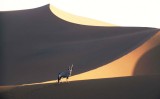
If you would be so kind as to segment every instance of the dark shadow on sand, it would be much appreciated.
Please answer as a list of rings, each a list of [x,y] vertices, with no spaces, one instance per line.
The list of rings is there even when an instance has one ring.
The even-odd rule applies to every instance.
[[[0,85],[3,85],[4,83],[4,78],[5,74],[4,76],[5,71],[4,60],[4,31],[5,33],[4,28],[4,22],[3,17],[0,13]]]
[[[147,75],[160,74],[160,45],[159,45],[155,47],[144,54],[139,60],[136,65],[133,75]]]

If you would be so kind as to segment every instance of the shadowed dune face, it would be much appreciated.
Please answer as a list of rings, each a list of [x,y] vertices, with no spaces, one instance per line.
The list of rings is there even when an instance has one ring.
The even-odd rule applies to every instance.
[[[3,21],[3,27],[0,28],[3,29],[2,34],[4,34],[3,39],[3,51],[0,52],[4,54],[3,55],[1,61],[4,63],[0,66],[4,70],[3,77],[0,78],[4,80],[0,82],[1,85],[10,84],[18,84],[38,82],[46,81],[56,79],[58,72],[67,69],[69,65],[74,64],[73,74],[78,74],[98,67],[108,63],[126,54],[144,42],[158,31],[158,29],[139,27],[108,27],[90,26],[86,26],[74,24],[64,21],[53,15],[49,8],[49,5],[43,7],[35,9],[22,11],[8,12],[1,12],[0,17]]]
[[[4,37],[3,28],[4,28],[3,24],[3,20],[0,14],[0,77],[1,83],[4,79],[4,74],[3,76],[4,72],[4,63],[3,65],[4,61],[4,57],[3,56],[4,52],[3,47],[4,49],[4,44],[3,40],[4,42]]]
[[[160,45],[157,46],[147,52],[140,58],[135,67],[135,69],[133,75],[149,75],[156,74],[160,74]]]

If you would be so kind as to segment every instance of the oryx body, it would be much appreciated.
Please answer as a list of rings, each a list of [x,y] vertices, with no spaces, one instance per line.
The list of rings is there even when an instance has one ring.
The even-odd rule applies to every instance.
[[[61,78],[66,78],[67,82],[68,82],[69,77],[71,76],[73,65],[71,66],[69,66],[68,70],[63,72],[60,72],[58,75],[58,83],[60,83]]]

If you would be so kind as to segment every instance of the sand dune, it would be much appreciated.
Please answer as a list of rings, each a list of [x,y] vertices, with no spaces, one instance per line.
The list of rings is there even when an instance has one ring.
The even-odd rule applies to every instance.
[[[55,7],[53,6],[55,5],[50,5],[50,8],[53,13],[54,14],[65,21],[66,21],[77,24],[85,25],[100,26],[111,26],[109,27],[113,26],[111,27],[115,26],[117,26],[110,23],[104,22],[98,20],[90,19],[92,18],[87,18],[80,16],[73,15],[69,13],[63,11]]]
[[[159,45],[155,47],[147,52],[139,59],[137,63],[134,71],[134,75],[140,75],[155,74],[160,74],[160,60],[159,62],[160,56],[160,43]]]
[[[126,55],[110,63],[93,70],[80,74],[76,75],[72,77],[71,76],[71,80],[77,80],[94,79],[106,78],[117,77],[129,76],[140,75],[147,75],[160,74],[160,60],[159,62],[160,56],[160,48],[159,50],[160,42],[160,32],[157,33],[157,34],[152,37],[147,41],[139,47],[132,51]]]
[[[48,5],[36,9],[10,12],[0,12],[0,28],[1,36],[0,63],[0,84],[3,85],[24,84],[28,83],[31,85],[4,86],[0,86],[0,99],[71,99],[118,99],[160,99],[160,60],[160,29],[140,27],[109,27],[91,26],[74,24],[63,20],[54,15],[50,10]],[[54,83],[58,72],[65,69],[73,63],[75,66],[73,72],[73,76],[70,78],[71,82],[58,84]],[[43,82],[41,83],[35,83],[33,82]],[[78,80],[84,80],[82,81],[76,81]]]
[[[30,10],[5,12],[0,12],[1,34],[1,68],[1,80],[0,85],[9,85],[30,83],[46,81],[52,80],[57,78],[57,72],[67,69],[69,65],[73,64],[75,65],[73,75],[88,71],[109,63],[119,58],[133,50],[142,44],[160,30],[154,28],[138,27],[110,27],[90,26],[80,25],[71,23],[63,20],[54,15],[50,10],[48,5],[35,9]]]
[[[11,90],[7,91],[0,95],[4,96],[3,97],[3,99],[67,99],[65,98],[72,99],[159,99],[160,97],[160,77],[159,75],[157,75],[152,76],[147,76],[127,77],[116,78],[104,79],[94,80],[78,81],[72,82],[68,84],[64,83],[65,84],[49,84],[35,85],[29,86],[17,87]]]
[[[151,44],[151,41],[148,45],[152,47],[142,55],[139,59],[136,64],[136,66],[133,73],[135,75],[139,75],[154,74],[159,74],[160,72],[159,73],[160,69],[160,60],[159,62],[160,56],[160,33],[159,31],[155,37],[155,40],[154,38]]]
[[[85,80],[94,79],[111,78],[129,76],[134,76],[147,75],[151,75],[160,74],[160,60],[159,62],[160,56],[159,57],[160,49],[159,51],[160,41],[160,32],[159,32],[156,34],[148,40],[143,44],[134,50],[120,58],[110,63],[103,66],[101,66],[97,68],[80,74],[75,75],[71,77],[70,76],[70,81]],[[24,85],[28,85],[41,84],[51,83],[58,82],[55,80],[50,80],[52,81],[41,82],[28,84],[24,84]],[[62,82],[63,81],[65,82],[65,78],[64,80],[62,78]]]

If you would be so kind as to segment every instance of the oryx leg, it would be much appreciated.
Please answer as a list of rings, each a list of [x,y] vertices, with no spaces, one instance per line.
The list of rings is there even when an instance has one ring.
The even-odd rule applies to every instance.
[[[58,77],[58,82],[60,85],[60,81],[62,77]]]
[[[69,83],[68,79],[70,78],[68,77],[66,77],[66,82]]]

